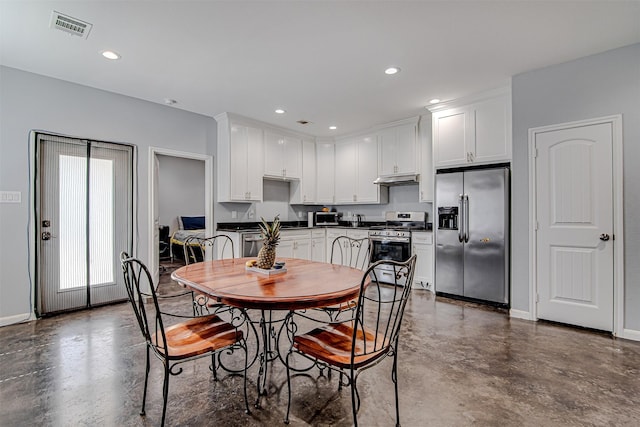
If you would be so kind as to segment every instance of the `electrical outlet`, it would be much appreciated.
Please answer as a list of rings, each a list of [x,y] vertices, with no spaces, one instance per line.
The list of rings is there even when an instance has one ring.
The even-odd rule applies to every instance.
[[[249,219],[253,219],[255,214],[254,215],[254,211],[253,210],[249,210],[247,215]]]
[[[304,212],[300,211],[298,213],[298,218],[301,219],[303,218],[303,213]]]
[[[19,191],[0,191],[0,203],[21,203],[21,192]]]
[[[231,214],[231,218],[233,219],[237,219],[237,211],[232,211]]]

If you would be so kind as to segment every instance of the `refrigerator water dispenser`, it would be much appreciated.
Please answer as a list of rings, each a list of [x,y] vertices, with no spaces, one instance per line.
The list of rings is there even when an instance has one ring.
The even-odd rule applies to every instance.
[[[438,207],[438,229],[447,230],[458,230],[458,207],[456,206],[454,207]]]

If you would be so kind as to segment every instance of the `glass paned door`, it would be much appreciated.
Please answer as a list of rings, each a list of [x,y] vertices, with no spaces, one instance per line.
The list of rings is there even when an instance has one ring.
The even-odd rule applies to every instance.
[[[38,214],[38,310],[41,314],[86,307],[127,298],[119,270],[119,252],[125,250],[131,252],[132,242],[132,148],[128,146],[37,134],[38,160],[37,206]]]

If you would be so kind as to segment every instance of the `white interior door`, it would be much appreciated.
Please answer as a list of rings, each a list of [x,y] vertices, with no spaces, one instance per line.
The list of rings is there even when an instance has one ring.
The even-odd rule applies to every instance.
[[[568,127],[563,129],[537,133],[535,137],[535,147],[537,151],[535,166],[536,179],[537,263],[538,318],[613,332],[614,259],[613,240],[613,123],[597,124]]]
[[[38,312],[42,314],[96,305],[127,298],[120,267],[119,254],[122,250],[130,252],[132,245],[132,147],[38,134],[38,194],[36,207],[38,214]]]

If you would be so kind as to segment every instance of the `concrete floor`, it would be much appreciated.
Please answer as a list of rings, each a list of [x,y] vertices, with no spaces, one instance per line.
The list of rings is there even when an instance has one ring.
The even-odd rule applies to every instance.
[[[415,290],[408,304],[401,335],[399,358],[399,377],[401,420],[402,426],[640,426],[640,343],[613,339],[607,335],[542,322],[536,323],[508,318],[503,312],[434,297],[427,291]],[[162,369],[160,361],[152,359],[146,418],[139,416],[144,376],[144,344],[128,302],[0,328],[0,426],[44,425],[61,426],[140,426],[159,425],[162,405]],[[269,395],[262,400],[262,409],[253,408],[250,416],[243,412],[242,379],[221,373],[219,381],[213,381],[205,358],[186,365],[183,374],[171,378],[167,424],[186,426],[281,426],[286,408],[286,374],[278,361],[273,364]],[[349,388],[338,393],[336,375],[330,381],[313,371],[311,376],[294,377],[291,426],[352,426]],[[394,406],[390,359],[362,374],[358,382],[362,400],[358,419],[361,426],[394,426]],[[255,400],[256,364],[249,370],[249,401]],[[173,303],[176,310],[188,309],[189,299]]]

